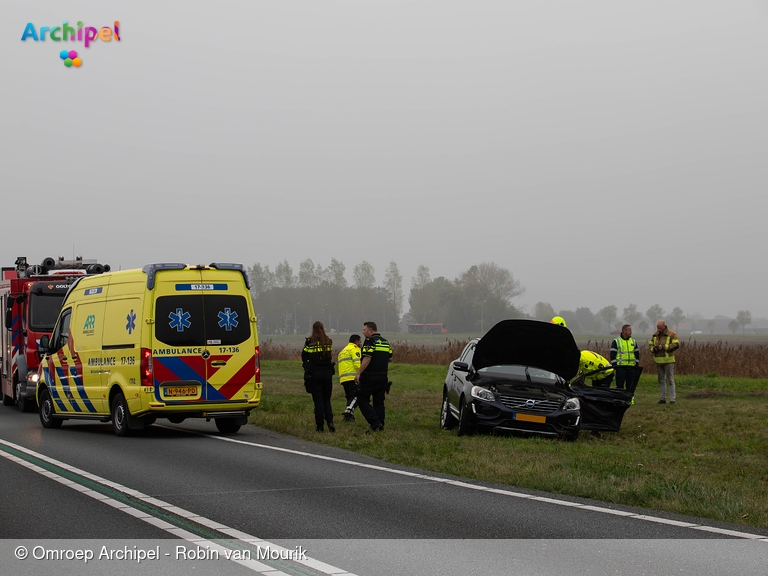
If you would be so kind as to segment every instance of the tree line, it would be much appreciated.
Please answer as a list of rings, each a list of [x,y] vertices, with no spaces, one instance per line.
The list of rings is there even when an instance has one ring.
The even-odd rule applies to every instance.
[[[407,298],[408,309],[404,311],[403,277],[396,262],[391,261],[384,271],[381,283],[377,282],[375,268],[365,260],[352,267],[352,284],[347,282],[345,264],[333,257],[326,268],[308,259],[301,261],[296,272],[285,259],[274,268],[257,263],[248,269],[252,296],[261,334],[309,333],[313,321],[321,320],[330,332],[359,332],[363,321],[375,320],[382,332],[406,331],[409,324],[441,323],[452,333],[482,333],[502,319],[528,317],[547,321],[557,314],[565,319],[570,330],[578,334],[604,333],[619,330],[623,324],[631,324],[643,333],[655,330],[655,322],[662,317],[675,332],[686,317],[681,307],[674,307],[669,313],[656,303],[643,312],[634,304],[630,304],[621,311],[614,305],[606,306],[594,313],[587,306],[556,312],[551,304],[539,301],[528,315],[511,302],[526,290],[509,270],[491,262],[475,263],[452,280],[442,276],[432,279],[428,266],[418,265]],[[752,323],[751,312],[743,309],[727,326],[734,333]],[[714,320],[709,320],[706,328],[711,334],[714,330]]]
[[[526,316],[510,302],[525,291],[510,271],[492,262],[475,264],[451,280],[441,276],[433,279],[426,265],[418,265],[408,296],[409,311],[403,313],[403,279],[396,262],[391,261],[385,270],[381,283],[377,283],[374,267],[367,260],[355,265],[352,272],[353,284],[346,282],[346,265],[334,258],[327,267],[316,264],[310,259],[302,260],[296,273],[286,259],[274,268],[257,263],[248,269],[255,310],[259,320],[259,329],[262,334],[308,333],[314,320],[321,320],[329,331],[342,332],[360,331],[363,320],[375,320],[381,331],[398,332],[415,323],[443,323],[453,333],[483,331],[502,319]]]
[[[656,322],[663,318],[668,326],[677,331],[680,323],[687,319],[681,307],[675,307],[668,313],[657,303],[649,307],[645,312],[641,312],[635,304],[630,304],[619,313],[618,308],[614,305],[606,306],[594,313],[588,307],[579,307],[575,311],[567,310],[561,310],[556,314],[551,304],[544,302],[538,302],[534,307],[532,317],[546,321],[557,315],[563,317],[572,332],[582,334],[611,332],[621,329],[622,325],[629,324],[637,328],[643,333],[655,330]],[[735,334],[739,327],[745,332],[745,327],[753,322],[751,314],[748,310],[739,310],[735,319],[729,321],[728,328]],[[715,320],[707,320],[707,332],[713,333],[715,328]]]

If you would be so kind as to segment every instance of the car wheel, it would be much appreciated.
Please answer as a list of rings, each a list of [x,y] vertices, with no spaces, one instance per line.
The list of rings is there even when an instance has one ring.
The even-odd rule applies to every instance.
[[[39,413],[40,421],[44,428],[58,428],[62,425],[63,421],[54,417],[55,411],[54,405],[49,391],[46,389],[41,392],[41,399]]]
[[[578,439],[579,435],[579,431],[575,432],[576,433],[565,435],[561,435],[560,438],[568,442],[574,442]]]
[[[216,418],[215,422],[217,429],[223,434],[234,434],[238,432],[242,425],[236,423],[236,420],[231,418]]]
[[[474,428],[470,420],[471,418],[471,412],[465,400],[462,397],[458,427],[458,436],[466,436],[474,434]]]
[[[114,398],[112,405],[112,422],[114,431],[117,436],[122,437],[130,435],[130,429],[128,425],[129,412],[126,401],[122,393],[118,393]]]
[[[440,425],[441,429],[445,429],[449,430],[455,428],[457,421],[455,417],[451,413],[450,408],[450,404],[448,398],[447,391],[444,391],[441,410],[440,419]]]

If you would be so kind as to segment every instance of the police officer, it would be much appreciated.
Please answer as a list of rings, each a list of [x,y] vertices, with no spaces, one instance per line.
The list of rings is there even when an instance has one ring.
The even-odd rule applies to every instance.
[[[301,356],[304,369],[305,390],[313,396],[316,430],[321,433],[324,429],[324,419],[330,432],[335,432],[331,403],[332,381],[334,370],[334,364],[332,360],[332,341],[326,334],[322,322],[316,320],[312,327],[312,333],[305,341]]]
[[[376,322],[368,321],[364,323],[363,332],[365,339],[361,351],[362,361],[354,380],[359,383],[358,396],[358,405],[369,426],[367,433],[382,431],[384,427],[385,415],[385,395],[388,390],[388,364],[392,356],[392,350],[388,341],[377,332]],[[371,397],[374,401],[371,407]]]
[[[355,422],[354,412],[357,402],[357,385],[355,381],[355,377],[361,364],[361,346],[362,340],[359,334],[352,334],[349,339],[349,343],[338,354],[339,379],[344,389],[347,405],[343,417],[343,422]]]
[[[616,383],[617,389],[624,389],[626,382],[632,383],[635,376],[635,372],[639,363],[639,348],[637,342],[631,337],[632,333],[631,325],[626,324],[622,326],[620,336],[613,340],[610,350],[610,362],[616,369]]]

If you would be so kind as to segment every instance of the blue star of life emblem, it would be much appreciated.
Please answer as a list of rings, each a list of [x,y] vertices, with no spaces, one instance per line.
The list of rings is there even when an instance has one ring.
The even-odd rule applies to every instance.
[[[175,314],[173,311],[168,315],[171,320],[169,324],[171,328],[175,328],[179,332],[183,332],[184,329],[191,327],[191,322],[189,321],[190,313],[182,310],[182,308],[177,308]]]
[[[126,331],[127,329],[128,334],[132,334],[132,331],[136,328],[135,321],[137,317],[133,309],[132,308],[126,318],[127,320]]]
[[[226,331],[230,331],[238,326],[238,322],[237,319],[238,313],[231,311],[231,309],[227,307],[222,311],[218,312],[219,321],[218,326],[220,327],[224,327]]]

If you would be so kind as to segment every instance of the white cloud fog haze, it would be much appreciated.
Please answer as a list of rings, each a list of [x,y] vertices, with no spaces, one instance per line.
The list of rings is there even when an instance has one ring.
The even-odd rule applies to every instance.
[[[76,0],[69,2],[4,0],[0,25],[0,124],[3,233],[0,262],[9,267],[20,254],[34,261],[75,253],[126,269],[157,261],[263,263],[273,267],[285,258],[296,271],[303,258],[325,266],[335,257],[351,269],[363,259],[373,264],[379,283],[390,260],[400,265],[406,294],[418,264],[428,265],[432,276],[453,279],[473,264],[490,261],[509,269],[527,290],[514,304],[530,312],[537,301],[550,302],[556,310],[636,303],[642,312],[654,304],[709,316],[749,309],[753,317],[768,316],[764,259],[768,136],[768,9],[765,2],[694,0],[631,2],[546,0],[539,2],[420,0],[221,0],[214,4]],[[71,43],[83,55],[81,68],[66,68],[58,56],[62,43],[19,41],[27,24],[56,27],[66,20],[98,27],[120,22],[121,42]]]

